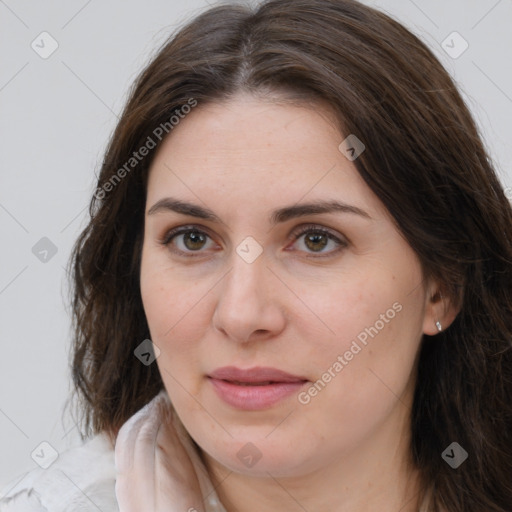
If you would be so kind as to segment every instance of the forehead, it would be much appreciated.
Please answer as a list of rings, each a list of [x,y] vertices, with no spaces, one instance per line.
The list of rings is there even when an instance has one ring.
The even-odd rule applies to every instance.
[[[246,205],[263,200],[273,203],[307,200],[335,198],[382,210],[380,202],[360,177],[354,164],[340,151],[339,146],[344,138],[336,126],[333,114],[322,105],[312,106],[262,100],[247,96],[239,96],[227,101],[199,105],[178,124],[162,143],[151,166],[148,184],[148,204],[159,199],[166,193],[192,200],[231,202],[244,201]]]

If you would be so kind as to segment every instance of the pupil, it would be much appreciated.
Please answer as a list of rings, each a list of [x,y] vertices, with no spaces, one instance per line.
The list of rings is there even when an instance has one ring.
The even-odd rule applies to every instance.
[[[188,249],[197,249],[201,248],[201,243],[204,243],[204,236],[200,234],[192,232],[185,234],[185,245],[186,245]],[[187,240],[192,240],[192,244],[187,243]]]
[[[315,249],[314,245],[318,243],[318,239],[321,238],[322,242],[320,243],[320,247],[315,247],[321,249],[326,246],[327,242],[326,236],[322,234],[314,234],[306,237],[306,245],[311,249]],[[313,243],[313,247],[311,247],[309,243],[311,240]]]

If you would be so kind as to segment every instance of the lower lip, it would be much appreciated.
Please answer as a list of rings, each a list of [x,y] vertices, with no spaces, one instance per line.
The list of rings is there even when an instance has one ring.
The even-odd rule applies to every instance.
[[[258,386],[254,385],[248,386],[240,385],[223,380],[209,378],[216,392],[221,399],[228,404],[236,408],[246,410],[259,410],[268,408],[282,400],[299,391],[304,385],[306,381],[290,382],[281,382]]]

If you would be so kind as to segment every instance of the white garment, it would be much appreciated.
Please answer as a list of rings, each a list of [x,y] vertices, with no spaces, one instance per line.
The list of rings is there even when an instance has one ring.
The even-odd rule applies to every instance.
[[[105,433],[100,433],[77,447],[69,449],[60,454],[57,460],[47,469],[39,468],[33,469],[0,499],[0,512],[120,512],[115,493],[116,471],[114,447]],[[179,420],[175,420],[183,444],[189,454],[197,474],[207,512],[226,512],[219,500],[202,462],[197,454],[190,438]],[[163,389],[155,398],[127,421],[128,433],[135,421],[155,421],[155,403],[164,398],[168,400],[167,393]],[[20,475],[10,483],[14,485],[22,477]]]

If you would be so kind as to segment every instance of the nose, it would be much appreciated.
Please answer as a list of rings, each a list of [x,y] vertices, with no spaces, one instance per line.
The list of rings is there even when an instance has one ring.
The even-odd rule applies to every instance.
[[[262,253],[252,264],[247,262],[234,252],[232,267],[223,278],[217,287],[218,299],[212,320],[214,328],[222,333],[233,341],[245,343],[253,340],[270,338],[279,334],[284,328],[285,324],[284,305],[281,300],[282,285],[271,270],[267,267],[267,263]]]

